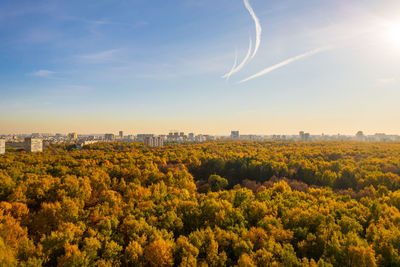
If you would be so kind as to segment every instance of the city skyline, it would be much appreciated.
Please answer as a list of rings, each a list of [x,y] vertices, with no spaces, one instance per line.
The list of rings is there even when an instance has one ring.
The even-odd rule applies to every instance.
[[[391,136],[400,139],[400,134],[380,132],[366,133],[364,131],[360,130],[355,133],[350,134],[340,133],[340,132],[332,134],[326,133],[314,133],[301,130],[296,133],[258,133],[244,132],[237,130],[231,130],[222,134],[217,134],[206,132],[200,132],[176,130],[172,130],[165,132],[156,132],[152,131],[144,132],[137,132],[129,131],[125,133],[125,131],[107,131],[102,133],[96,132],[85,133],[75,132],[35,132],[13,133],[6,134],[0,132],[0,139],[7,137],[18,136],[45,137],[59,137],[66,138],[70,140],[77,140],[81,137],[101,137],[108,141],[117,140],[123,140],[127,138],[134,137],[141,139],[151,136],[175,137],[180,137],[184,136],[186,138],[189,136],[206,136],[227,138],[234,139],[239,139],[244,136],[247,137],[251,136],[256,137],[300,137],[302,139],[305,133],[309,137],[335,137],[339,136],[344,137],[353,137],[362,136],[366,137],[381,136]]]
[[[239,129],[242,133],[261,134],[296,134],[300,129],[315,134],[344,134],[353,135],[360,129],[369,134],[383,132],[390,134],[400,134],[400,106],[397,102],[400,97],[400,2],[393,0],[382,2],[367,0],[322,2],[317,0],[302,2],[291,0],[268,2],[259,0],[179,1],[156,3],[137,1],[41,1],[23,1],[6,1],[0,4],[0,133],[58,132],[67,133],[71,130],[85,134],[123,131],[137,133],[165,133],[172,129],[221,135],[229,134],[230,129]],[[221,77],[235,69],[228,79]]]
[[[0,135],[0,155],[5,153],[6,149],[6,142],[14,147],[20,145],[22,140],[25,144],[25,150],[28,152],[37,152],[42,151],[44,141],[48,145],[56,145],[66,143],[71,144],[75,144],[77,149],[81,149],[85,146],[101,142],[115,142],[128,143],[137,142],[142,143],[147,147],[160,147],[172,143],[199,143],[217,141],[225,141],[229,140],[236,141],[253,141],[260,142],[264,141],[303,142],[315,142],[338,141],[344,142],[348,141],[367,142],[400,142],[400,135],[388,135],[384,133],[376,133],[372,135],[364,134],[364,131],[359,131],[354,135],[327,135],[323,134],[319,135],[315,135],[302,131],[295,135],[279,135],[281,134],[267,135],[244,134],[237,130],[232,130],[229,135],[215,135],[194,133],[192,132],[188,133],[176,131],[172,131],[167,134],[132,134],[124,135],[122,130],[119,134],[109,133],[90,135],[79,134],[75,132],[68,133],[67,135],[59,133],[55,134],[47,133],[36,133],[21,135]]]
[[[359,129],[353,132],[342,132],[338,131],[330,133],[331,132],[315,131],[309,131],[302,128],[295,130],[291,132],[286,131],[282,132],[271,132],[273,131],[265,132],[251,132],[242,130],[238,128],[226,129],[222,132],[208,132],[203,130],[195,131],[192,129],[172,129],[164,131],[163,130],[159,131],[151,130],[151,128],[147,131],[131,130],[125,127],[124,130],[118,129],[119,130],[114,129],[102,131],[75,131],[76,129],[71,130],[71,129],[63,131],[23,131],[19,132],[15,131],[6,131],[0,132],[0,136],[13,135],[60,135],[69,136],[73,134],[85,136],[96,135],[112,135],[116,137],[121,137],[120,132],[124,134],[121,136],[138,135],[149,134],[162,135],[166,135],[172,133],[183,133],[187,134],[189,133],[210,135],[223,137],[232,135],[232,131],[240,132],[240,135],[254,135],[263,136],[282,135],[293,136],[297,135],[302,132],[306,132],[312,135],[317,136],[321,135],[332,136],[338,135],[349,136],[353,136],[360,132],[366,135],[372,136],[377,134],[394,135],[400,135],[400,133],[393,132],[377,131],[364,131],[363,129]]]

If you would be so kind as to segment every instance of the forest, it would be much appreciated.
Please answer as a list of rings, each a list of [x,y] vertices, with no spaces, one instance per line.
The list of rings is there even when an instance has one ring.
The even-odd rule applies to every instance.
[[[139,143],[110,142],[93,144],[78,150],[73,144],[49,145],[44,152],[31,154],[15,150],[0,157],[0,266],[300,266],[400,266],[400,143],[332,142],[255,142],[218,141],[199,144],[170,144],[161,148],[147,148]]]

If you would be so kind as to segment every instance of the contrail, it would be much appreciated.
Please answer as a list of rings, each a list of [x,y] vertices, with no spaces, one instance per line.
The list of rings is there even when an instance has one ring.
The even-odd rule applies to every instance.
[[[235,58],[234,63],[230,71],[229,70],[229,74],[231,72],[236,68],[238,59],[238,52],[236,49],[235,54]],[[229,80],[229,77],[226,79]]]
[[[319,48],[299,55],[288,59],[277,64],[267,68],[247,78],[240,81],[239,83],[242,83],[267,74],[272,71],[285,66],[291,63],[301,59],[307,57],[332,49],[332,47],[322,47],[324,48]]]
[[[255,47],[252,55],[251,58],[254,58],[259,48],[261,42],[261,38],[262,28],[259,20],[255,13],[248,0],[244,0],[244,4],[247,10],[248,10],[254,21],[256,30],[256,36]]]
[[[221,77],[229,79],[231,75],[237,72],[243,68],[249,59],[250,57],[252,46],[252,41],[250,37],[249,42],[249,48],[247,53],[245,57],[241,63],[236,67],[231,70],[231,71],[226,74]]]
[[[251,53],[252,45],[252,40],[250,39],[249,43],[250,43],[249,47],[248,52],[243,61],[242,61],[237,67],[235,63],[234,66],[229,72],[222,76],[222,78],[226,78],[227,80],[235,73],[241,70],[249,60],[251,54],[251,59],[255,56],[259,48],[261,41],[261,37],[262,29],[259,20],[250,4],[248,0],[244,0],[244,4],[246,8],[249,12],[255,23],[256,31],[256,38],[254,50],[252,56]]]

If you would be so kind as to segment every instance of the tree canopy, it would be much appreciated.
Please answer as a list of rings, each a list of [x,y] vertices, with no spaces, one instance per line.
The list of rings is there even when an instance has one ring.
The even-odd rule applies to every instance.
[[[33,154],[17,151],[0,156],[0,265],[11,266],[400,266],[400,143],[323,142],[319,143],[275,142],[213,142],[201,144],[173,144],[162,148],[148,149],[138,143],[96,143],[79,150],[63,145],[50,146],[45,152]]]

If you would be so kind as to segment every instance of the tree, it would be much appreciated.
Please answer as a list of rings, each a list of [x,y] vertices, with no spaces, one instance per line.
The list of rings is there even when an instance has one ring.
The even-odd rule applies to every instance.
[[[375,251],[370,247],[360,247],[350,246],[348,251],[350,264],[349,265],[353,267],[375,267],[377,266],[375,256]]]
[[[241,255],[238,261],[238,266],[241,267],[256,267],[257,265],[256,266],[250,256],[246,253],[245,253]]]
[[[335,183],[337,179],[337,174],[335,172],[328,170],[326,170],[323,174],[321,178],[321,185],[326,186],[332,187]]]
[[[212,191],[219,191],[223,189],[227,186],[228,186],[228,180],[224,178],[220,177],[222,176],[216,175],[214,174],[209,176],[208,182],[211,187]]]
[[[164,240],[160,239],[151,243],[147,246],[145,247],[144,252],[144,257],[147,262],[150,266],[172,266],[173,264],[173,258],[172,249],[170,243]]]
[[[128,265],[137,266],[141,266],[142,264],[141,260],[143,255],[143,250],[140,244],[135,241],[131,241],[127,247],[126,247],[124,255],[125,256],[125,260]]]

